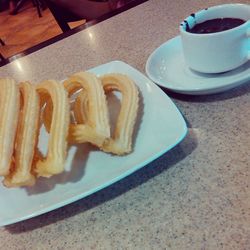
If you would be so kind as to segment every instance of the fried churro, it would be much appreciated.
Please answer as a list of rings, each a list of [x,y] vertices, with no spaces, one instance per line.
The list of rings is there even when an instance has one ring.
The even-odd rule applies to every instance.
[[[16,134],[17,124],[19,113],[20,100],[19,95],[19,90],[17,85],[15,81],[11,79],[0,79],[0,87],[1,85],[0,94],[0,108],[1,112],[0,121],[0,175],[5,176],[9,174],[10,169],[12,161],[12,156],[14,148],[14,143]]]
[[[50,128],[50,133],[47,156],[45,158],[38,160],[36,165],[35,170],[38,176],[49,177],[53,175],[58,174],[64,171],[64,165],[66,157],[68,131],[69,125],[69,119],[70,115],[69,102],[68,98],[67,93],[62,84],[52,80],[48,80],[41,83],[36,88],[40,96],[41,100],[41,105],[51,100],[53,107]]]
[[[18,126],[16,135],[14,155],[15,163],[11,169],[9,174],[5,177],[4,181],[4,185],[8,187],[23,186],[32,186],[35,182],[35,177],[33,173],[31,173],[32,164],[36,146],[37,142],[38,133],[39,117],[39,98],[34,85],[33,85],[28,82],[24,82],[19,85],[19,89],[21,94],[21,101],[20,112],[18,122]]]
[[[103,90],[102,85],[100,81],[94,74],[87,72],[83,72],[72,75],[68,80],[64,81],[64,86],[68,92],[70,96],[81,89],[85,93],[79,95],[74,108],[76,121],[79,123],[75,124],[70,124],[69,137],[70,142],[75,143],[80,143],[89,142],[99,147],[101,147],[106,139],[110,137],[110,128],[108,118],[108,111],[106,101],[106,97]],[[87,115],[84,117],[85,109],[87,109]]]
[[[128,77],[124,75],[120,74],[108,74],[101,77],[102,84],[104,89],[106,93],[116,90],[121,92],[122,96],[121,107],[115,127],[114,133],[112,137],[105,141],[101,148],[103,151],[121,155],[131,152],[132,148],[132,137],[138,109],[139,99],[138,94],[138,90],[133,81]]]
[[[81,143],[90,143],[98,147],[105,152],[119,155],[123,155],[132,151],[133,133],[138,112],[139,98],[138,90],[132,79],[123,74],[108,74],[99,78],[92,73],[86,72],[81,72],[73,75],[63,82],[63,84],[53,80],[47,80],[35,86],[28,82],[24,82],[17,85],[15,81],[10,79],[0,79],[0,108],[1,112],[0,121],[0,176],[4,176],[3,184],[7,187],[11,187],[28,186],[33,185],[38,177],[49,177],[63,172],[67,153],[68,143],[78,144]],[[113,132],[111,134],[111,126],[109,118],[109,109],[107,104],[106,95],[113,91],[119,91],[122,95],[120,111],[118,115],[116,124]],[[43,124],[49,135],[47,154],[42,155],[38,148],[38,141],[40,129]],[[70,122],[70,117],[74,118]]]

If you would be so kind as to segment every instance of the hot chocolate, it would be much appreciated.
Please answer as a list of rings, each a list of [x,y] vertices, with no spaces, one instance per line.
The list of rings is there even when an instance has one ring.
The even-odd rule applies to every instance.
[[[204,34],[220,32],[225,31],[236,27],[246,22],[247,21],[237,18],[216,18],[218,19],[214,19],[208,20],[204,22],[196,24],[195,26],[190,29],[188,25],[187,24],[186,30],[187,32],[199,34]]]

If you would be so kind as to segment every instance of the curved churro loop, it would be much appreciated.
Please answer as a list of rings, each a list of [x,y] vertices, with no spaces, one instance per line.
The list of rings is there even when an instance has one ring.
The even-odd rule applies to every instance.
[[[79,97],[75,99],[70,103],[71,109],[71,122],[74,124],[79,123],[77,124],[82,124],[86,122],[87,121],[86,112],[87,107],[88,103],[87,98],[87,94],[84,90],[79,93]],[[50,132],[50,127],[53,109],[52,103],[51,100],[48,100],[44,109],[43,116],[43,122],[48,133]]]
[[[57,81],[49,80],[39,84],[36,88],[40,96],[42,105],[51,99],[53,109],[50,127],[50,135],[49,140],[47,158],[38,160],[36,165],[35,170],[38,176],[49,177],[55,174],[61,173],[64,169],[64,164],[66,156],[67,142],[69,123],[70,112],[69,109],[69,101],[67,95],[67,93],[62,84],[55,82]]]
[[[75,100],[75,102],[73,108],[74,120],[75,118],[76,123],[81,124],[85,124],[83,123],[87,122],[87,112],[89,111],[88,108],[88,96],[86,91],[81,91],[78,96]]]
[[[47,132],[50,133],[50,129],[52,120],[53,106],[52,100],[51,99],[47,99],[45,107],[44,106],[41,108],[45,108],[43,109],[42,118],[41,116],[44,125]],[[43,98],[44,102],[45,100],[46,98],[45,96],[45,99]]]
[[[128,153],[132,150],[132,136],[137,114],[138,108],[139,99],[138,94],[138,90],[134,83],[131,79],[124,75],[120,74],[108,74],[101,77],[102,84],[105,92],[109,92],[115,90],[120,91],[122,94],[121,108],[120,110],[115,128],[113,137],[105,141],[101,149],[106,152],[109,152],[120,155]]]
[[[11,169],[9,175],[6,176],[4,180],[4,185],[8,187],[25,186],[32,186],[35,182],[35,176],[31,172],[32,164],[34,156],[35,149],[37,144],[38,129],[39,123],[39,113],[40,109],[39,102],[39,97],[36,91],[35,86],[28,82],[24,82],[19,85],[19,89],[21,94],[21,104],[15,143],[15,149],[14,153],[15,163]]]
[[[70,96],[80,89],[86,94],[81,94],[77,97],[79,98],[76,102],[76,106],[74,109],[76,113],[76,118],[78,122],[84,122],[84,124],[70,124],[69,137],[70,142],[75,143],[80,143],[89,142],[99,147],[103,144],[106,139],[110,137],[110,128],[108,118],[108,111],[106,101],[106,97],[103,90],[102,85],[100,81],[94,74],[87,72],[83,72],[72,75],[69,79],[64,82],[64,86],[68,92]],[[88,115],[85,117],[83,117],[86,107]]]
[[[16,133],[20,102],[19,95],[19,90],[17,85],[15,81],[11,79],[0,79],[0,109],[1,113],[0,118],[0,175],[8,175],[10,168],[12,160],[12,156],[14,148],[14,142]]]

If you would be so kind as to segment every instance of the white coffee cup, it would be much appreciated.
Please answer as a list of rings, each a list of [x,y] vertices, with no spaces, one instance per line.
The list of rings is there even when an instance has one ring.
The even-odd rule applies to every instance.
[[[193,70],[204,73],[219,73],[232,70],[246,63],[250,58],[250,5],[242,4],[226,4],[212,7],[200,11],[187,17],[180,25],[180,32],[182,41],[184,57],[187,64]],[[203,34],[191,33],[186,30],[188,25],[191,30],[197,23],[198,23],[217,18],[236,18],[245,20],[246,22],[234,28],[225,31],[213,33]]]

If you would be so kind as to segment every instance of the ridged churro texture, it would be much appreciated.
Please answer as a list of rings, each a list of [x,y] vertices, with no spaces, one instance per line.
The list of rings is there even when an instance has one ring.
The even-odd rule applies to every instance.
[[[127,154],[132,151],[132,138],[138,111],[139,97],[137,88],[133,81],[125,75],[119,74],[108,74],[100,77],[88,72],[80,72],[71,76],[62,84],[53,80],[47,80],[37,85],[33,85],[28,82],[24,82],[17,85],[15,81],[10,79],[0,79],[0,86],[0,176],[4,176],[3,184],[7,187],[29,186],[34,185],[38,177],[49,177],[63,172],[67,153],[68,144],[90,143],[98,147],[103,151],[119,155]],[[120,111],[113,132],[111,128],[107,98],[108,93],[113,91],[119,91],[122,95]],[[42,155],[37,147],[40,130],[43,123],[48,133],[49,138],[46,155]]]
[[[64,168],[64,164],[66,157],[68,131],[69,127],[69,115],[70,113],[68,96],[62,84],[58,84],[58,82],[51,80],[40,83],[36,89],[40,96],[41,100],[41,106],[49,100],[52,104],[52,109],[50,129],[49,137],[48,152],[46,157],[39,159],[36,165],[35,171],[38,176],[49,177],[56,174],[63,172]]]
[[[131,152],[132,148],[132,137],[136,119],[138,111],[139,99],[138,94],[138,90],[134,83],[131,79],[124,75],[118,74],[108,74],[101,77],[102,84],[105,92],[108,92],[116,90],[122,93],[122,97],[121,108],[118,117],[114,132],[112,137],[105,141],[105,142],[102,146],[102,148],[105,152],[109,152],[120,155],[125,154]]]
[[[17,124],[19,113],[20,102],[19,93],[19,89],[15,81],[11,79],[1,79],[0,82],[1,89],[0,90],[0,109],[1,113],[0,118],[0,175],[4,176],[9,174],[12,158],[14,147],[15,138],[16,134]]]
[[[33,159],[37,143],[38,130],[39,122],[39,97],[37,92],[35,86],[28,82],[24,82],[19,85],[19,89],[21,94],[21,101],[20,112],[18,122],[18,126],[16,136],[14,155],[15,163],[11,169],[9,174],[5,177],[4,181],[4,185],[8,187],[23,186],[29,186],[35,184],[35,177],[32,173],[32,167]]]
[[[108,111],[107,107],[106,98],[100,79],[93,74],[88,72],[83,72],[72,75],[68,80],[64,81],[64,87],[68,92],[70,96],[81,89],[80,93],[76,99],[77,100],[74,105],[74,112],[76,119],[77,124],[71,124],[70,129],[69,138],[72,143],[80,143],[89,142],[99,147],[101,147],[106,139],[110,137],[110,127],[108,117]]]

